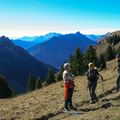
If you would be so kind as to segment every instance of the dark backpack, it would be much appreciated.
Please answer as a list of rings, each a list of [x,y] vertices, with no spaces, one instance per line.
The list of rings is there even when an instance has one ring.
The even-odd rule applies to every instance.
[[[93,81],[97,81],[99,77],[98,78],[98,74],[97,70],[93,69],[94,70],[88,70],[87,76],[88,78],[88,80]]]

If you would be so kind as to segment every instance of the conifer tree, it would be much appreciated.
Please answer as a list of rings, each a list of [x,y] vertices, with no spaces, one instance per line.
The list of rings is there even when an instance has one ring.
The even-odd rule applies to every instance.
[[[63,65],[65,64],[63,64],[60,69],[58,73],[56,74],[55,79],[57,81],[61,81],[62,79],[62,75],[64,70]]]
[[[48,72],[46,79],[46,83],[49,84],[54,83],[55,82],[55,78],[53,70],[49,69]]]
[[[30,92],[34,90],[35,90],[36,79],[33,77],[31,73],[30,73],[28,78],[27,91]]]
[[[0,98],[8,98],[13,96],[14,95],[14,91],[11,89],[5,76],[1,75],[0,76]]]
[[[112,60],[114,57],[114,52],[110,44],[107,49],[105,54],[106,58],[106,61]]]
[[[106,63],[104,54],[100,54],[99,61],[100,66],[101,70],[106,69]]]
[[[75,76],[80,75],[84,73],[84,68],[83,55],[81,51],[80,52],[80,48],[76,48],[73,56],[71,54],[70,59],[70,65],[71,63],[73,73]]]
[[[35,89],[38,89],[42,88],[42,83],[40,77],[37,77],[35,85]]]
[[[86,65],[87,65],[91,62],[93,62],[95,65],[96,67],[98,64],[98,59],[96,54],[96,50],[95,50],[94,46],[89,46],[86,51],[84,55]]]
[[[74,63],[76,67],[76,75],[79,75],[83,73],[83,55],[81,51],[80,52],[80,48],[76,48],[74,55]]]

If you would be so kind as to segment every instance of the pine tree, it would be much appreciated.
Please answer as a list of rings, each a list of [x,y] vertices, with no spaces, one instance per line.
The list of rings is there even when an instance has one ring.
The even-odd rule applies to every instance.
[[[36,80],[32,75],[30,72],[28,79],[27,91],[30,92],[35,90],[35,86]]]
[[[75,76],[75,74],[76,70],[75,72],[74,60],[74,55],[71,54],[69,60],[72,70],[72,72]]]
[[[0,98],[8,98],[14,96],[14,91],[10,88],[7,80],[5,76],[1,75],[0,76]]]
[[[120,35],[114,34],[116,35],[113,35],[108,38],[107,37],[107,42],[112,45],[116,45],[119,41],[120,43]]]
[[[71,65],[71,67],[74,63],[74,55],[71,54],[69,60],[69,61]]]
[[[70,58],[70,65],[71,63],[73,73],[75,76],[80,75],[84,73],[84,69],[83,56],[82,51],[81,53],[80,48],[76,48],[74,54],[74,56],[71,55]]]
[[[42,88],[42,83],[40,77],[37,77],[35,85],[35,89],[38,89]]]
[[[106,69],[106,63],[104,54],[100,54],[99,61],[101,70]]]
[[[97,57],[95,48],[93,46],[89,46],[86,51],[84,55],[86,65],[87,65],[91,62],[93,62],[97,67],[98,63],[98,58]]]
[[[65,64],[63,64],[60,69],[58,73],[56,74],[55,79],[57,81],[61,81],[62,79],[62,75],[64,70],[63,65]]]
[[[114,52],[110,44],[107,49],[105,54],[106,58],[106,61],[112,60],[114,57]]]
[[[46,79],[46,83],[49,84],[54,83],[55,82],[55,78],[53,70],[49,69],[48,72]]]

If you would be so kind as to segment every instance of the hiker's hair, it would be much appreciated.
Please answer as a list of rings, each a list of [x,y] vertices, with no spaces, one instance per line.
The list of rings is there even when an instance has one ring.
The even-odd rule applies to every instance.
[[[89,62],[88,67],[93,66],[94,66],[94,63],[90,63]]]

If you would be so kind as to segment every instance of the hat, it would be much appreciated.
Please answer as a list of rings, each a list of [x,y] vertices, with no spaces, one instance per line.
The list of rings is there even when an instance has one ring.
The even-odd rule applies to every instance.
[[[70,63],[65,63],[63,67],[64,67],[65,70],[69,65],[70,67]]]

